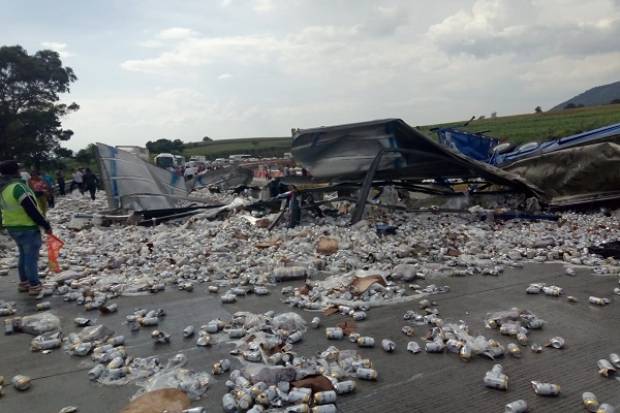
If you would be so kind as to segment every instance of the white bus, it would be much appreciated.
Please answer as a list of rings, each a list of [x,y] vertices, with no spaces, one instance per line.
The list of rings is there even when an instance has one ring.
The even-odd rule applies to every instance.
[[[166,153],[156,155],[154,159],[156,166],[166,169],[175,169],[179,167],[184,167],[185,160],[183,156]]]

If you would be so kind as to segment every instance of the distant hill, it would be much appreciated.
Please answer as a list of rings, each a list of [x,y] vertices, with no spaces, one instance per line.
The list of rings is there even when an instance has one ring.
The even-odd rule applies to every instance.
[[[611,84],[595,87],[566,101],[551,109],[551,111],[556,111],[566,109],[567,105],[569,108],[582,107],[586,107],[602,105],[606,105],[616,101],[615,103],[620,103],[620,81]]]

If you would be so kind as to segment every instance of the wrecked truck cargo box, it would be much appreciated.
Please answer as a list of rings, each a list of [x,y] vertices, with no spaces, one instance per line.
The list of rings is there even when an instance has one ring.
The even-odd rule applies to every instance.
[[[536,196],[542,196],[542,191],[520,177],[489,165],[472,159],[435,142],[399,119],[382,120],[320,128],[297,130],[293,136],[292,152],[295,159],[306,167],[315,178],[338,180],[363,180],[371,169],[376,168],[373,180],[396,179],[422,183],[432,179],[444,183],[450,180],[468,181],[480,179],[497,185],[501,185]]]
[[[252,181],[253,177],[253,172],[249,169],[235,165],[228,167],[206,172],[198,175],[187,183],[191,188],[195,188],[215,186],[226,189],[249,185]]]
[[[463,131],[456,128],[439,128],[434,130],[437,134],[439,143],[453,150],[461,153],[475,160],[488,163],[493,154],[493,148],[499,144],[499,139],[485,135],[481,132],[475,133]]]
[[[181,206],[178,200],[188,198],[188,189],[183,178],[147,162],[134,154],[97,142],[97,156],[102,175],[102,181],[108,197],[109,206],[113,209],[122,209],[140,211],[172,209]]]
[[[509,152],[499,153],[495,153],[490,163],[502,168],[506,168],[510,166],[515,162],[552,153],[557,151],[600,143],[609,142],[620,143],[620,123],[616,123],[611,125],[577,134],[547,141],[541,143],[535,142],[529,142],[521,145]]]
[[[572,207],[597,203],[604,203],[620,201],[620,143],[620,134],[616,142],[610,141],[578,146],[523,159],[509,165],[504,169],[524,178],[544,191],[550,198],[550,206],[555,208]]]

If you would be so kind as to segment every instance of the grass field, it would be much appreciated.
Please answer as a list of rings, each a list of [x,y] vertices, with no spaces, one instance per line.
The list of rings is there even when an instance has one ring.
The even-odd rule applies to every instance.
[[[620,122],[620,104],[595,107],[583,108],[537,114],[528,114],[498,117],[493,119],[476,120],[461,129],[473,132],[487,131],[488,135],[512,142],[519,143],[530,141],[541,141],[562,136],[566,136]],[[280,156],[286,152],[290,152],[291,137],[257,137],[252,138],[217,140],[211,143],[189,143],[185,145],[184,154],[187,157],[194,155],[203,155],[211,159],[227,157],[231,154],[249,154],[263,157],[274,156]],[[422,131],[433,137],[436,136],[429,129],[440,126],[449,126],[460,127],[465,121],[419,127]]]
[[[516,143],[521,143],[531,141],[541,141],[570,135],[616,123],[620,123],[620,104],[594,107],[573,109],[555,112],[498,117],[494,119],[475,120],[462,129],[472,132],[489,131],[485,134]],[[443,126],[461,127],[466,121],[452,123],[426,126],[421,128],[425,132],[432,134],[429,130],[434,127]]]

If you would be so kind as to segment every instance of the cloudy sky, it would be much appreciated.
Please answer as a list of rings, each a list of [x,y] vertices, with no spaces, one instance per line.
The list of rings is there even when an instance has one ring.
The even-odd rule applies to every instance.
[[[310,127],[398,116],[413,125],[460,120],[497,111],[499,115],[530,112],[539,104],[544,110],[592,86],[620,80],[620,0],[231,0],[117,0],[95,1],[73,0],[0,0],[0,39],[3,44],[22,44],[30,53],[45,47],[57,50],[79,78],[68,99],[80,104],[82,109],[64,122],[76,133],[68,146],[76,150],[95,140],[113,144],[144,144],[148,139],[179,138],[190,142],[206,135],[215,138],[262,136],[288,136],[292,127]]]

